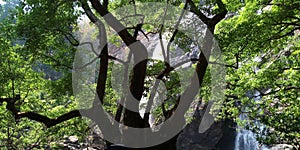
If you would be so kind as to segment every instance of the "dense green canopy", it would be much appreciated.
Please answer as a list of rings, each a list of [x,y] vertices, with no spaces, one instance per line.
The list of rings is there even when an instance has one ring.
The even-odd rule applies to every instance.
[[[232,119],[239,125],[256,132],[258,141],[268,145],[283,143],[290,144],[299,149],[300,137],[300,37],[300,2],[296,0],[208,0],[134,1],[116,0],[112,1],[84,0],[6,0],[0,7],[0,121],[0,147],[7,149],[19,149],[48,147],[60,149],[61,143],[65,136],[77,135],[80,141],[84,141],[94,130],[86,124],[86,118],[79,113],[79,104],[74,95],[72,88],[72,81],[73,63],[76,51],[80,46],[80,40],[85,37],[84,33],[91,33],[90,38],[97,39],[99,34],[100,43],[110,43],[103,47],[97,63],[96,79],[94,87],[105,109],[109,113],[117,120],[128,126],[143,128],[149,126],[148,119],[150,114],[146,112],[143,119],[138,112],[133,112],[121,106],[117,101],[126,102],[130,97],[113,89],[113,83],[120,83],[120,89],[129,87],[133,97],[139,100],[145,97],[151,97],[152,83],[156,78],[164,81],[167,94],[162,103],[152,112],[156,117],[155,122],[160,123],[171,117],[179,102],[178,98],[185,93],[185,89],[181,89],[179,84],[180,76],[174,72],[172,67],[162,61],[152,60],[145,60],[133,67],[131,73],[122,81],[110,77],[112,72],[122,70],[128,71],[128,66],[124,65],[109,52],[109,48],[124,49],[118,47],[126,46],[138,41],[145,41],[152,33],[161,38],[163,32],[170,31],[166,39],[182,48],[184,52],[191,52],[192,42],[186,34],[170,27],[163,26],[158,23],[161,16],[151,16],[149,20],[155,23],[151,24],[136,23],[137,19],[127,23],[121,20],[118,13],[114,13],[117,21],[102,18],[107,14],[130,4],[138,5],[144,2],[158,2],[171,4],[176,7],[186,9],[194,13],[207,27],[216,39],[221,50],[225,62],[219,63],[207,61],[201,52],[195,62],[184,75],[188,81],[193,77],[189,71],[195,71],[201,88],[192,98],[198,98],[203,105],[207,105],[208,95],[212,91],[211,82],[211,77],[209,65],[218,65],[226,67],[226,87],[225,98],[221,105],[221,109],[216,120]],[[126,29],[116,33],[116,22],[122,24]],[[239,119],[240,114],[247,114],[248,120]],[[175,19],[180,17],[169,14],[169,18]],[[188,82],[187,88],[193,87],[193,82]],[[165,10],[155,10],[159,14],[163,14]],[[136,56],[136,52],[128,55]],[[114,67],[112,62],[118,62]],[[94,27],[92,31],[88,26]],[[86,26],[81,24],[88,22]],[[133,62],[138,58],[134,57]]]

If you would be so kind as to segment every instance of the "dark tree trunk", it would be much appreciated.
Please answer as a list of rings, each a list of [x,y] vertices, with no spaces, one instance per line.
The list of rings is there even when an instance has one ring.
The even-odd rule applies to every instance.
[[[124,102],[125,104],[131,101],[140,101],[142,97],[144,90],[144,80],[146,75],[147,61],[147,50],[143,44],[136,40],[136,33],[133,37],[120,22],[112,15],[108,17],[104,17],[104,19],[108,25],[112,27],[116,31],[117,31],[120,37],[130,49],[134,57],[134,64],[133,73],[130,82],[130,91],[131,93],[127,95]],[[212,18],[207,18],[201,11],[197,9],[192,1],[188,0],[188,4],[190,5],[193,12],[207,25],[209,30],[211,33],[206,34],[205,40],[202,48],[202,52],[196,66],[196,73],[193,77],[191,81],[196,79],[200,82],[197,83],[191,82],[191,84],[182,95],[189,101],[193,99],[200,90],[196,87],[199,85],[201,87],[208,64],[208,59],[211,51],[213,40],[212,36],[214,31],[215,25],[222,20],[225,16],[227,12],[225,7],[221,0],[216,0],[216,2],[223,11]],[[123,119],[124,124],[128,126],[138,128],[142,128],[149,127],[148,121],[148,117],[142,118],[138,111],[132,111],[125,108]],[[176,144],[179,133],[169,140],[163,143],[156,146],[145,148],[141,148],[139,149],[152,150],[176,150]],[[102,16],[109,14],[107,7],[103,5],[97,0],[89,0],[91,3],[93,8]],[[185,122],[184,116],[185,112],[189,109],[189,104],[184,104],[176,115],[179,124]],[[117,120],[120,120],[120,116],[116,116]],[[134,44],[135,44],[135,48],[130,48]],[[132,107],[138,109],[138,105]],[[103,70],[108,69],[103,67]],[[187,91],[193,91],[191,92],[185,92]],[[118,112],[121,112],[121,108]],[[120,113],[117,114],[120,115]]]

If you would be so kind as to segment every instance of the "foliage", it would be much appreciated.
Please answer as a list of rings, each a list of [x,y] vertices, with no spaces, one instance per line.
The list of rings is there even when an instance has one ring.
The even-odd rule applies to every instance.
[[[99,12],[90,0],[87,5],[91,10],[91,15],[83,6],[86,1],[36,0],[7,0],[5,5],[1,5],[0,10],[0,84],[0,112],[1,116],[0,129],[0,146],[10,149],[23,149],[31,147],[48,146],[59,149],[58,143],[67,135],[77,135],[82,142],[88,129],[83,119],[78,115],[53,125],[27,117],[18,118],[22,113],[31,112],[48,117],[54,120],[65,114],[76,110],[80,104],[76,102],[72,88],[72,65],[76,49],[80,46],[78,40],[84,36],[80,32],[76,32],[80,27],[79,23],[84,21],[83,16],[94,15],[88,17],[95,27],[99,28],[97,21],[103,22],[107,31],[107,36],[101,32],[101,36],[107,38],[108,42],[118,48],[128,44],[128,37],[133,42],[151,32],[156,34],[167,31],[177,33],[174,37],[173,45],[181,47],[186,52],[191,52],[193,43],[186,33],[174,30],[172,26],[161,27],[160,22],[166,17],[172,21],[177,20],[179,16],[174,16],[175,12],[171,9],[165,14],[163,9],[155,10],[157,15],[148,17],[143,20],[154,24],[143,24],[139,30],[137,24],[145,22],[140,22],[140,18],[133,17],[120,22],[127,27],[128,34],[120,33],[115,33],[113,26],[106,20],[100,17],[107,11],[112,12],[115,17],[120,20],[120,13],[133,13],[136,8],[115,10],[133,3],[139,5],[143,2],[158,2],[150,0],[134,1],[130,2],[122,0],[110,1],[106,9],[103,1],[101,1],[105,9]],[[195,1],[187,0],[187,5],[181,1],[173,0],[167,2],[178,7],[187,9],[195,13],[209,28],[217,39],[226,64],[219,64],[227,67],[226,82],[226,99],[219,115],[220,119],[228,118],[256,132],[259,141],[266,144],[287,143],[299,147],[300,133],[300,106],[299,90],[300,84],[299,62],[300,48],[300,5],[299,1],[273,0],[254,0],[250,1],[230,0],[217,0]],[[120,116],[119,111],[137,120],[123,119],[123,123],[137,125],[145,122],[140,116],[136,117],[118,104],[124,98],[123,85],[124,78],[112,78],[112,73],[127,69],[125,64],[111,63],[117,59],[112,56],[104,71],[107,75],[104,86],[99,89],[97,84],[92,84],[93,88],[97,88],[98,95],[103,87],[103,108],[113,116]],[[188,87],[192,71],[199,69],[198,59],[191,67],[178,73],[171,71],[165,74],[160,80],[164,82],[165,86],[159,85],[160,91],[168,90],[163,102],[151,112],[156,115],[158,123],[168,118],[165,111],[173,111],[178,103],[177,97],[185,91],[180,87],[180,80],[184,80],[184,87]],[[148,60],[146,69],[140,68],[139,73],[145,72],[143,89],[130,89],[137,95],[141,95],[140,99],[149,98],[153,86],[153,82],[162,71],[169,69],[164,62],[157,60]],[[209,86],[212,81],[211,67],[204,67],[201,90],[196,96],[204,102],[208,101],[213,88]],[[131,83],[138,78],[134,69],[129,67],[130,72],[126,79],[134,87],[140,87],[135,83]],[[208,19],[214,19],[213,15],[221,17],[217,24],[209,23]],[[98,31],[92,30],[87,32],[96,40]],[[167,33],[162,36],[167,40],[172,40],[172,33]],[[247,113],[248,120],[239,120],[239,115]],[[101,68],[99,61],[103,61],[106,57],[96,56],[100,57],[96,67]],[[137,11],[153,12],[145,7]],[[14,107],[10,106],[10,99],[15,100]],[[263,130],[257,127],[261,125],[265,126]],[[95,78],[100,81],[101,75]],[[139,35],[134,37],[137,30]],[[90,19],[94,17],[98,18],[96,20]],[[226,16],[221,13],[227,12]],[[14,113],[15,107],[18,111]]]
[[[288,143],[296,145],[299,143],[299,101],[299,56],[297,52],[299,41],[299,9],[293,9],[299,6],[299,2],[293,1],[286,2],[278,0],[270,2],[266,1],[259,1],[247,2],[243,8],[238,11],[238,15],[232,17],[225,20],[218,25],[217,36],[223,49],[228,64],[233,66],[228,68],[227,79],[229,86],[227,93],[228,97],[226,109],[226,114],[237,119],[240,113],[247,113],[249,117],[248,123],[248,127],[258,133],[259,140],[268,144],[281,143]],[[258,128],[262,123],[265,127],[265,132]],[[258,126],[257,121],[261,122]]]
[[[16,1],[7,1],[7,4],[3,6],[7,10],[0,13],[2,18],[0,25],[1,30],[0,43],[1,54],[0,57],[0,72],[1,90],[0,94],[1,98],[7,98],[19,96],[22,98],[15,102],[15,106],[23,112],[33,111],[54,118],[72,110],[76,107],[76,104],[73,96],[67,95],[67,91],[71,91],[70,86],[70,72],[59,70],[65,74],[59,74],[53,70],[55,62],[50,63],[49,61],[45,60],[43,56],[36,54],[40,48],[40,44],[35,43],[34,45],[28,44],[26,40],[31,38],[22,38],[26,35],[19,35],[18,30],[19,26],[16,26],[16,20],[21,19],[14,17],[17,12],[15,11],[14,7],[18,5]],[[48,128],[43,124],[24,118],[20,119],[15,117],[12,112],[7,111],[7,102],[1,101],[0,112],[1,110],[0,137],[0,146],[9,149],[40,148],[46,148],[50,146],[52,142],[56,142],[62,140],[67,135],[77,135],[82,141],[85,134],[85,130],[87,129],[85,122],[78,118],[67,121],[52,128]],[[59,47],[66,49],[64,50],[70,54],[68,46],[65,44]],[[54,47],[54,43],[49,43],[50,36],[47,40],[48,44]],[[33,33],[40,36],[42,34]],[[50,80],[51,79],[56,79],[56,81]],[[32,53],[29,53],[29,48]],[[63,53],[57,55],[61,56]],[[36,17],[38,19],[42,18]]]

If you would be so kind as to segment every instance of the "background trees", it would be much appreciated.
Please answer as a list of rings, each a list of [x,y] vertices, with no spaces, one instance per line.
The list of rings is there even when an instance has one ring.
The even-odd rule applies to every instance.
[[[100,35],[99,41],[103,43],[110,42],[128,46],[144,37],[152,32],[158,33],[165,28],[159,25],[135,24],[127,24],[121,21],[116,14],[116,20],[101,18],[116,9],[131,3],[136,4],[149,1],[130,2],[120,1],[100,1],[95,0],[85,1],[50,1],[27,0],[23,1],[7,1],[5,5],[1,6],[1,35],[0,39],[1,57],[1,72],[0,76],[1,86],[1,123],[0,144],[5,147],[18,149],[22,147],[30,147],[48,145],[52,142],[58,141],[65,135],[78,135],[82,140],[86,135],[87,126],[82,122],[72,90],[71,76],[72,64],[76,49],[80,44],[77,29],[79,28],[80,16],[87,16],[90,22],[94,24]],[[299,103],[299,35],[300,23],[299,2],[278,0],[268,1],[234,1],[218,0],[196,1],[187,0],[186,2],[178,1],[168,1],[167,3],[189,10],[202,20],[217,39],[227,64],[214,64],[218,65],[225,65],[227,69],[226,83],[227,82],[226,100],[219,115],[221,119],[230,118],[258,133],[258,139],[262,142],[270,144],[279,143],[289,143],[299,147]],[[178,90],[178,79],[169,66],[162,62],[153,61],[152,65],[148,64],[153,60],[144,60],[132,68],[132,73],[127,83],[134,98],[141,100],[144,93],[149,93],[150,85],[145,78],[170,78],[166,83],[169,92],[168,99],[157,112],[158,121],[169,117],[178,105],[177,96],[185,92]],[[149,112],[142,118],[138,112],[131,111],[116,103],[117,99],[128,101],[132,98],[125,95],[116,96],[110,85],[111,62],[116,60],[109,52],[107,44],[101,50],[98,79],[95,86],[100,101],[104,104],[104,108],[114,116],[116,120],[133,127],[148,127]],[[202,90],[210,91],[206,82],[210,82],[207,67],[209,63],[201,52],[193,68],[197,73],[197,77]],[[188,52],[191,44],[185,34],[172,29],[173,35],[167,40],[174,41]],[[237,117],[242,113],[248,113],[249,120],[240,121]],[[123,27],[127,29],[113,34],[117,27]],[[197,97],[204,99],[205,95],[202,91]],[[142,53],[145,57],[145,46],[141,45]],[[262,123],[264,127],[264,131],[258,128]],[[167,143],[161,147],[169,146],[174,144]],[[138,55],[133,50],[132,55]],[[96,100],[93,106],[97,107]],[[138,62],[137,57],[133,61]]]
[[[297,51],[299,43],[299,9],[293,9],[299,5],[299,2],[273,1],[261,1],[259,2],[252,2],[246,3],[244,8],[238,12],[238,15],[230,18],[220,24],[218,29],[218,39],[223,47],[223,51],[228,60],[228,64],[233,64],[228,69],[228,84],[229,106],[232,100],[241,104],[241,107],[237,107],[228,110],[234,115],[244,112],[248,114],[249,120],[258,121],[265,125],[266,129],[262,132],[253,122],[248,126],[260,134],[259,139],[269,143],[279,143],[284,141],[288,143],[299,143],[299,112],[299,84],[298,80],[299,76],[299,56]],[[251,96],[244,96],[248,92]],[[261,100],[254,100],[259,98]]]

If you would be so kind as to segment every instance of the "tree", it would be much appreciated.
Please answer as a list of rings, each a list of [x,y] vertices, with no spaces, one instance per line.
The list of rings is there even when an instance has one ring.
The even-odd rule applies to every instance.
[[[227,109],[230,115],[238,116],[241,113],[247,113],[249,117],[248,127],[258,133],[258,139],[262,142],[270,144],[281,143],[288,143],[299,147],[299,118],[299,106],[299,85],[298,81],[299,73],[298,47],[299,43],[299,11],[298,7],[300,2],[290,1],[291,2],[282,1],[254,1],[245,3],[244,8],[238,12],[238,15],[231,17],[219,24],[218,33],[217,35],[221,45],[224,47],[223,51],[226,55],[227,62],[231,65],[228,70],[228,98],[227,105],[233,109]],[[265,128],[263,131],[258,127],[265,124]],[[239,107],[231,107],[237,104]],[[261,124],[256,124],[258,120]],[[247,93],[251,95],[247,97]]]
[[[52,128],[46,128],[61,122],[59,119],[53,120],[49,119],[60,116],[66,111],[70,111],[69,115],[75,112],[71,110],[75,107],[74,100],[73,96],[67,94],[70,87],[66,85],[66,81],[71,80],[66,77],[66,73],[61,72],[66,79],[62,78],[54,82],[50,81],[48,77],[57,78],[58,74],[53,72],[53,69],[49,69],[49,58],[45,59],[41,59],[45,55],[39,55],[26,50],[31,49],[26,46],[25,41],[22,36],[18,34],[18,30],[16,24],[16,8],[19,4],[14,1],[7,1],[6,5],[4,5],[4,8],[8,8],[3,13],[3,19],[0,26],[1,30],[1,50],[3,50],[0,56],[1,60],[1,73],[0,77],[1,83],[0,101],[1,107],[1,135],[0,146],[9,149],[30,149],[42,147],[47,148],[50,144],[54,149],[53,141],[57,141],[65,135],[80,135],[85,132],[86,124],[78,118],[62,123],[59,125]],[[45,125],[30,121],[30,119],[43,122]],[[64,83],[65,87],[59,85]],[[64,90],[62,91],[58,88],[59,87]],[[61,109],[65,107],[65,111]]]
[[[134,98],[140,101],[145,93],[149,94],[150,85],[145,78],[165,80],[169,94],[167,99],[173,99],[172,102],[163,102],[157,113],[167,119],[171,119],[172,113],[178,106],[180,96],[187,95],[187,90],[194,90],[194,94],[188,94],[190,99],[197,97],[204,99],[205,94],[199,94],[199,90],[192,88],[201,84],[201,90],[209,93],[210,89],[206,82],[210,82],[208,64],[221,65],[227,66],[227,97],[219,118],[227,117],[235,120],[242,113],[248,113],[250,118],[248,125],[252,130],[257,131],[261,141],[269,144],[280,143],[289,143],[298,146],[299,140],[299,106],[299,81],[299,67],[298,54],[299,39],[297,34],[293,35],[299,30],[299,2],[295,1],[288,2],[282,1],[228,1],[222,0],[194,1],[188,0],[184,2],[178,1],[166,2],[191,11],[204,23],[212,34],[205,34],[203,49],[192,68],[197,73],[191,76],[200,82],[190,82],[185,90],[178,90],[178,76],[174,73],[174,69],[167,63],[148,60],[146,48],[141,42],[140,37],[146,37],[151,33],[157,33],[161,39],[161,34],[165,27],[157,25],[148,25],[143,22],[126,24],[115,14],[109,17],[105,17],[114,10],[128,4],[139,5],[139,2],[110,1],[104,0],[100,2],[96,0],[52,1],[24,0],[17,7],[17,13],[11,15],[15,20],[3,23],[0,29],[9,35],[1,36],[1,48],[5,49],[4,62],[0,66],[4,71],[1,75],[2,85],[1,102],[6,102],[3,112],[7,109],[11,113],[3,113],[12,116],[27,126],[31,126],[27,118],[44,124],[37,124],[42,128],[49,128],[46,132],[55,131],[61,128],[66,132],[73,132],[62,124],[70,121],[80,125],[81,133],[86,126],[81,124],[83,120],[76,118],[82,116],[81,111],[92,111],[100,106],[99,102],[119,121],[127,126],[139,128],[150,127],[148,122],[150,113],[145,113],[143,119],[138,112],[135,112],[116,104],[116,97],[111,87],[111,62],[119,59],[110,55],[107,44],[103,45],[99,59],[96,87],[97,97],[90,108],[78,110],[72,94],[70,75],[76,47],[81,46],[74,33],[78,26],[77,19],[82,15],[87,16],[96,28],[99,35],[99,43],[107,43],[107,41],[121,41],[131,50],[130,54],[135,64],[130,75],[124,79],[124,85],[129,87],[132,98],[127,94],[121,96],[121,103],[127,103]],[[203,51],[208,51],[208,58],[212,49],[213,34],[216,36],[226,60],[226,64],[208,61]],[[173,29],[169,41],[188,49],[191,44],[189,38],[178,30]],[[149,149],[175,149],[177,135],[165,143]],[[49,69],[42,69],[48,66],[60,73],[55,81],[50,81],[42,77],[40,70],[50,77]],[[266,126],[266,132],[262,133],[256,129],[256,120]],[[49,106],[45,106],[43,98],[45,95],[48,102],[51,98],[54,102]],[[134,50],[130,45],[138,43],[139,51]],[[108,32],[107,29],[113,29],[118,35],[111,36],[114,32]],[[125,65],[119,68],[129,72],[129,68]],[[16,40],[25,41],[24,43],[14,44]],[[261,97],[260,101],[255,101],[253,97]],[[245,93],[253,92],[250,98]],[[40,111],[47,108],[53,108],[49,111]],[[68,109],[61,110],[66,104]],[[254,58],[262,59],[256,62]],[[12,64],[11,61],[15,61],[19,63]],[[20,87],[16,93],[15,87]],[[273,136],[279,133],[282,136]],[[12,144],[6,147],[13,148]],[[152,66],[146,65],[152,62]],[[138,103],[134,107],[138,109]],[[157,19],[153,15],[153,20]],[[36,98],[38,94],[41,98]],[[10,132],[9,128],[6,133]],[[71,105],[67,105],[70,101]]]

